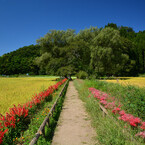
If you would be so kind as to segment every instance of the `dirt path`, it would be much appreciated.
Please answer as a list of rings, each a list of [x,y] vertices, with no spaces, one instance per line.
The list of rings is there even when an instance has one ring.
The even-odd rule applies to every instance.
[[[90,145],[94,145],[96,144],[93,138],[95,136],[95,132],[91,126],[90,119],[89,121],[88,115],[85,110],[83,103],[78,97],[78,93],[74,86],[73,82],[70,82],[68,88],[66,95],[66,98],[64,104],[63,109],[61,113],[57,128],[56,129],[54,137],[52,143],[52,145]]]

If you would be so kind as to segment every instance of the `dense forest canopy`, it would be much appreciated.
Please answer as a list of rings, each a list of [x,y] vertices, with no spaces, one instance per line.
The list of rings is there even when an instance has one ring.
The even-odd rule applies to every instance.
[[[19,48],[18,50],[5,54],[4,55],[0,57],[0,74],[2,75],[6,75],[23,74],[29,73],[32,74],[38,74],[38,72],[39,68],[34,64],[34,59],[39,56],[40,56],[40,47],[37,45],[29,45],[31,46],[26,46],[22,48]]]
[[[103,28],[91,27],[88,29],[81,30],[78,34],[75,30],[69,29],[65,31],[56,30],[52,30],[48,32],[45,36],[37,40],[37,45],[26,46],[15,51],[4,55],[0,57],[0,74],[10,75],[13,74],[26,74],[24,73],[37,74],[59,75],[61,76],[74,75],[82,73],[88,76],[109,76],[113,75],[118,76],[136,76],[140,73],[145,73],[145,31],[140,31],[137,33],[130,27],[119,26],[119,28],[116,24],[110,23]]]

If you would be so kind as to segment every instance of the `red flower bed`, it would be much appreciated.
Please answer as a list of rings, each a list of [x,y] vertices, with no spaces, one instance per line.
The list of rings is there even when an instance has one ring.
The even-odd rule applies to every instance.
[[[6,130],[2,131],[0,131],[0,144],[2,144],[3,139],[4,135],[8,130],[7,128]],[[1,125],[0,127],[2,127]]]
[[[129,124],[133,127],[139,127],[141,129],[145,130],[145,122],[143,122],[140,118],[136,117],[132,116],[134,115],[128,114],[123,110],[121,110],[121,106],[120,102],[116,101],[115,98],[116,97],[109,97],[111,96],[106,93],[100,91],[94,88],[89,88],[89,89],[93,95],[93,96],[99,100],[102,105],[104,105],[105,108],[112,110],[112,113],[117,114],[119,115],[118,119],[123,120],[123,121],[128,123]],[[142,136],[140,137],[145,138],[145,131],[141,132],[135,135],[138,136]]]
[[[44,102],[45,99],[49,96],[56,90],[57,90],[59,86],[63,84],[67,79],[65,79],[61,81],[54,85],[49,87],[48,89],[44,91],[39,93],[32,97],[32,100],[28,102],[23,105],[20,105],[20,104],[17,106],[14,105],[14,107],[9,109],[9,113],[5,113],[7,114],[5,116],[1,115],[0,116],[0,144],[2,144],[4,137],[5,133],[10,134],[8,133],[12,131],[11,130],[16,128],[17,125],[17,127],[20,125],[18,125],[21,121],[21,125],[23,126],[22,124],[26,125],[25,124],[25,120],[26,121],[29,114],[29,112],[31,112],[32,107],[35,107],[43,102]],[[21,128],[23,127],[19,128],[19,131]],[[17,131],[16,129],[15,131]]]

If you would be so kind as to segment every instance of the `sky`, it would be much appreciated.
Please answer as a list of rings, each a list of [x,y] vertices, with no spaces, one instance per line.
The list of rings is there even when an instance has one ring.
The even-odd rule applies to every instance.
[[[132,27],[136,32],[145,30],[145,0],[0,0],[0,56],[4,54],[15,50],[21,47],[26,46],[33,44],[36,44],[36,40],[45,35],[50,30],[60,30],[75,29],[77,33],[82,30],[91,26],[97,26],[98,28],[103,27],[109,23],[115,23],[119,26],[123,25],[124,26]]]

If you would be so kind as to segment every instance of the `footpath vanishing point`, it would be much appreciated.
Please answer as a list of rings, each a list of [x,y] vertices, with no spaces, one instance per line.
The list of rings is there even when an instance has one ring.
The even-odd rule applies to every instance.
[[[89,117],[85,109],[83,102],[79,99],[77,90],[75,89],[73,81],[70,81],[69,84],[64,103],[62,111],[60,115],[60,116],[57,127],[56,128],[52,143],[52,145],[91,145],[95,145],[96,144],[94,139],[93,139],[95,135],[95,132],[91,126],[91,121],[90,123]]]

